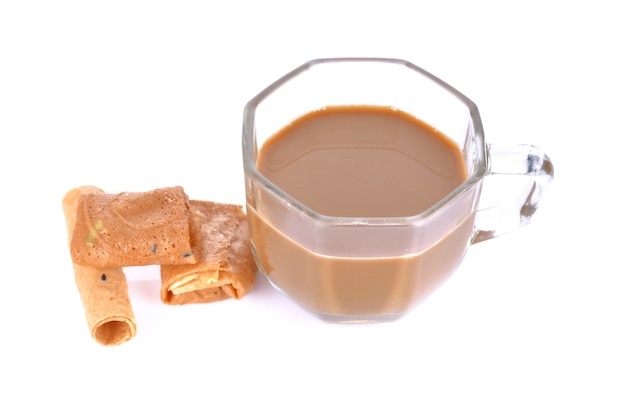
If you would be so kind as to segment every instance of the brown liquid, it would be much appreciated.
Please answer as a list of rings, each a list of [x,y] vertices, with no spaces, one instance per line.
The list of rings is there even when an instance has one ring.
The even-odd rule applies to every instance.
[[[387,108],[368,106],[328,107],[308,114],[285,128],[266,142],[259,154],[257,165],[259,171],[289,194],[310,208],[324,215],[356,217],[383,217],[416,215],[429,208],[452,191],[466,179],[463,155],[454,143],[428,125],[403,112]]]
[[[260,150],[257,161],[259,171],[289,194],[310,208],[324,215],[347,217],[392,217],[416,215],[429,208],[461,184],[467,177],[463,155],[455,144],[426,124],[401,111],[373,106],[327,107],[310,113],[295,121],[272,137]],[[262,268],[274,284],[309,309],[325,316],[368,318],[401,314],[423,299],[455,270],[463,256],[473,229],[473,213],[458,222],[458,226],[425,251],[378,257],[364,257],[319,255],[306,247],[315,245],[314,241],[294,241],[265,220],[264,216],[249,206],[248,210],[252,241]],[[366,241],[352,241],[345,244],[372,244]]]

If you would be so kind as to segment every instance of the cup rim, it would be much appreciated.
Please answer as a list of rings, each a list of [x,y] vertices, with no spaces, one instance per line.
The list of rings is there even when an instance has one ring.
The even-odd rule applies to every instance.
[[[478,109],[475,103],[459,91],[444,81],[423,69],[408,61],[396,58],[364,57],[338,57],[336,58],[319,58],[308,61],[284,75],[269,85],[248,101],[244,108],[244,112],[242,132],[242,148],[244,172],[246,179],[252,179],[276,196],[288,202],[290,206],[296,208],[303,214],[313,220],[327,224],[340,225],[387,225],[394,224],[398,225],[411,224],[428,219],[446,208],[450,203],[470,190],[487,174],[488,166],[488,153],[482,123]],[[254,137],[254,116],[256,107],[273,92],[298,75],[316,65],[342,62],[373,62],[394,64],[407,67],[429,79],[456,97],[467,106],[474,129],[477,151],[476,155],[477,163],[475,170],[466,180],[451,192],[428,209],[417,214],[405,216],[375,217],[365,217],[331,216],[320,213],[310,208],[283,190],[256,169],[255,159],[256,143]]]

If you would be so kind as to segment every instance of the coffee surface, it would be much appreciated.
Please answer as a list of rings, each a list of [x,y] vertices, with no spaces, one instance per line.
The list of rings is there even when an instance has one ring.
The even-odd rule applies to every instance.
[[[257,161],[259,171],[293,197],[310,208],[324,215],[355,217],[390,217],[416,215],[429,208],[450,193],[466,179],[463,155],[456,144],[433,128],[408,114],[392,108],[369,106],[339,106],[324,108],[307,114],[290,124],[267,141],[260,151]]]

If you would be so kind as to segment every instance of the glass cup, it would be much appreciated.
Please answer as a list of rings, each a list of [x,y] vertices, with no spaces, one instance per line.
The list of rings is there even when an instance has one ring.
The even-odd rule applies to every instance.
[[[314,315],[331,322],[389,321],[397,319],[417,306],[456,270],[470,245],[490,239],[527,224],[537,208],[544,189],[553,178],[553,164],[542,151],[531,145],[495,145],[486,143],[478,110],[473,102],[443,81],[411,63],[396,59],[361,58],[313,59],[278,80],[249,101],[244,109],[243,132],[243,158],[250,240],[259,270],[273,286]],[[275,134],[295,119],[314,110],[337,105],[371,105],[397,108],[432,126],[452,140],[462,152],[468,177],[463,183],[426,211],[409,216],[395,217],[370,217],[330,216],[319,213],[301,203],[259,172],[256,163],[259,149]]]

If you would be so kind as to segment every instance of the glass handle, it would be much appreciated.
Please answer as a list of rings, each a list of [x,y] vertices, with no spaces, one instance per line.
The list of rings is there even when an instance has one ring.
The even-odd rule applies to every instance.
[[[482,189],[475,225],[475,231],[472,240],[472,244],[488,240],[528,224],[537,209],[544,191],[554,177],[554,170],[553,163],[543,151],[531,145],[492,145],[487,145],[488,165],[488,171]]]

